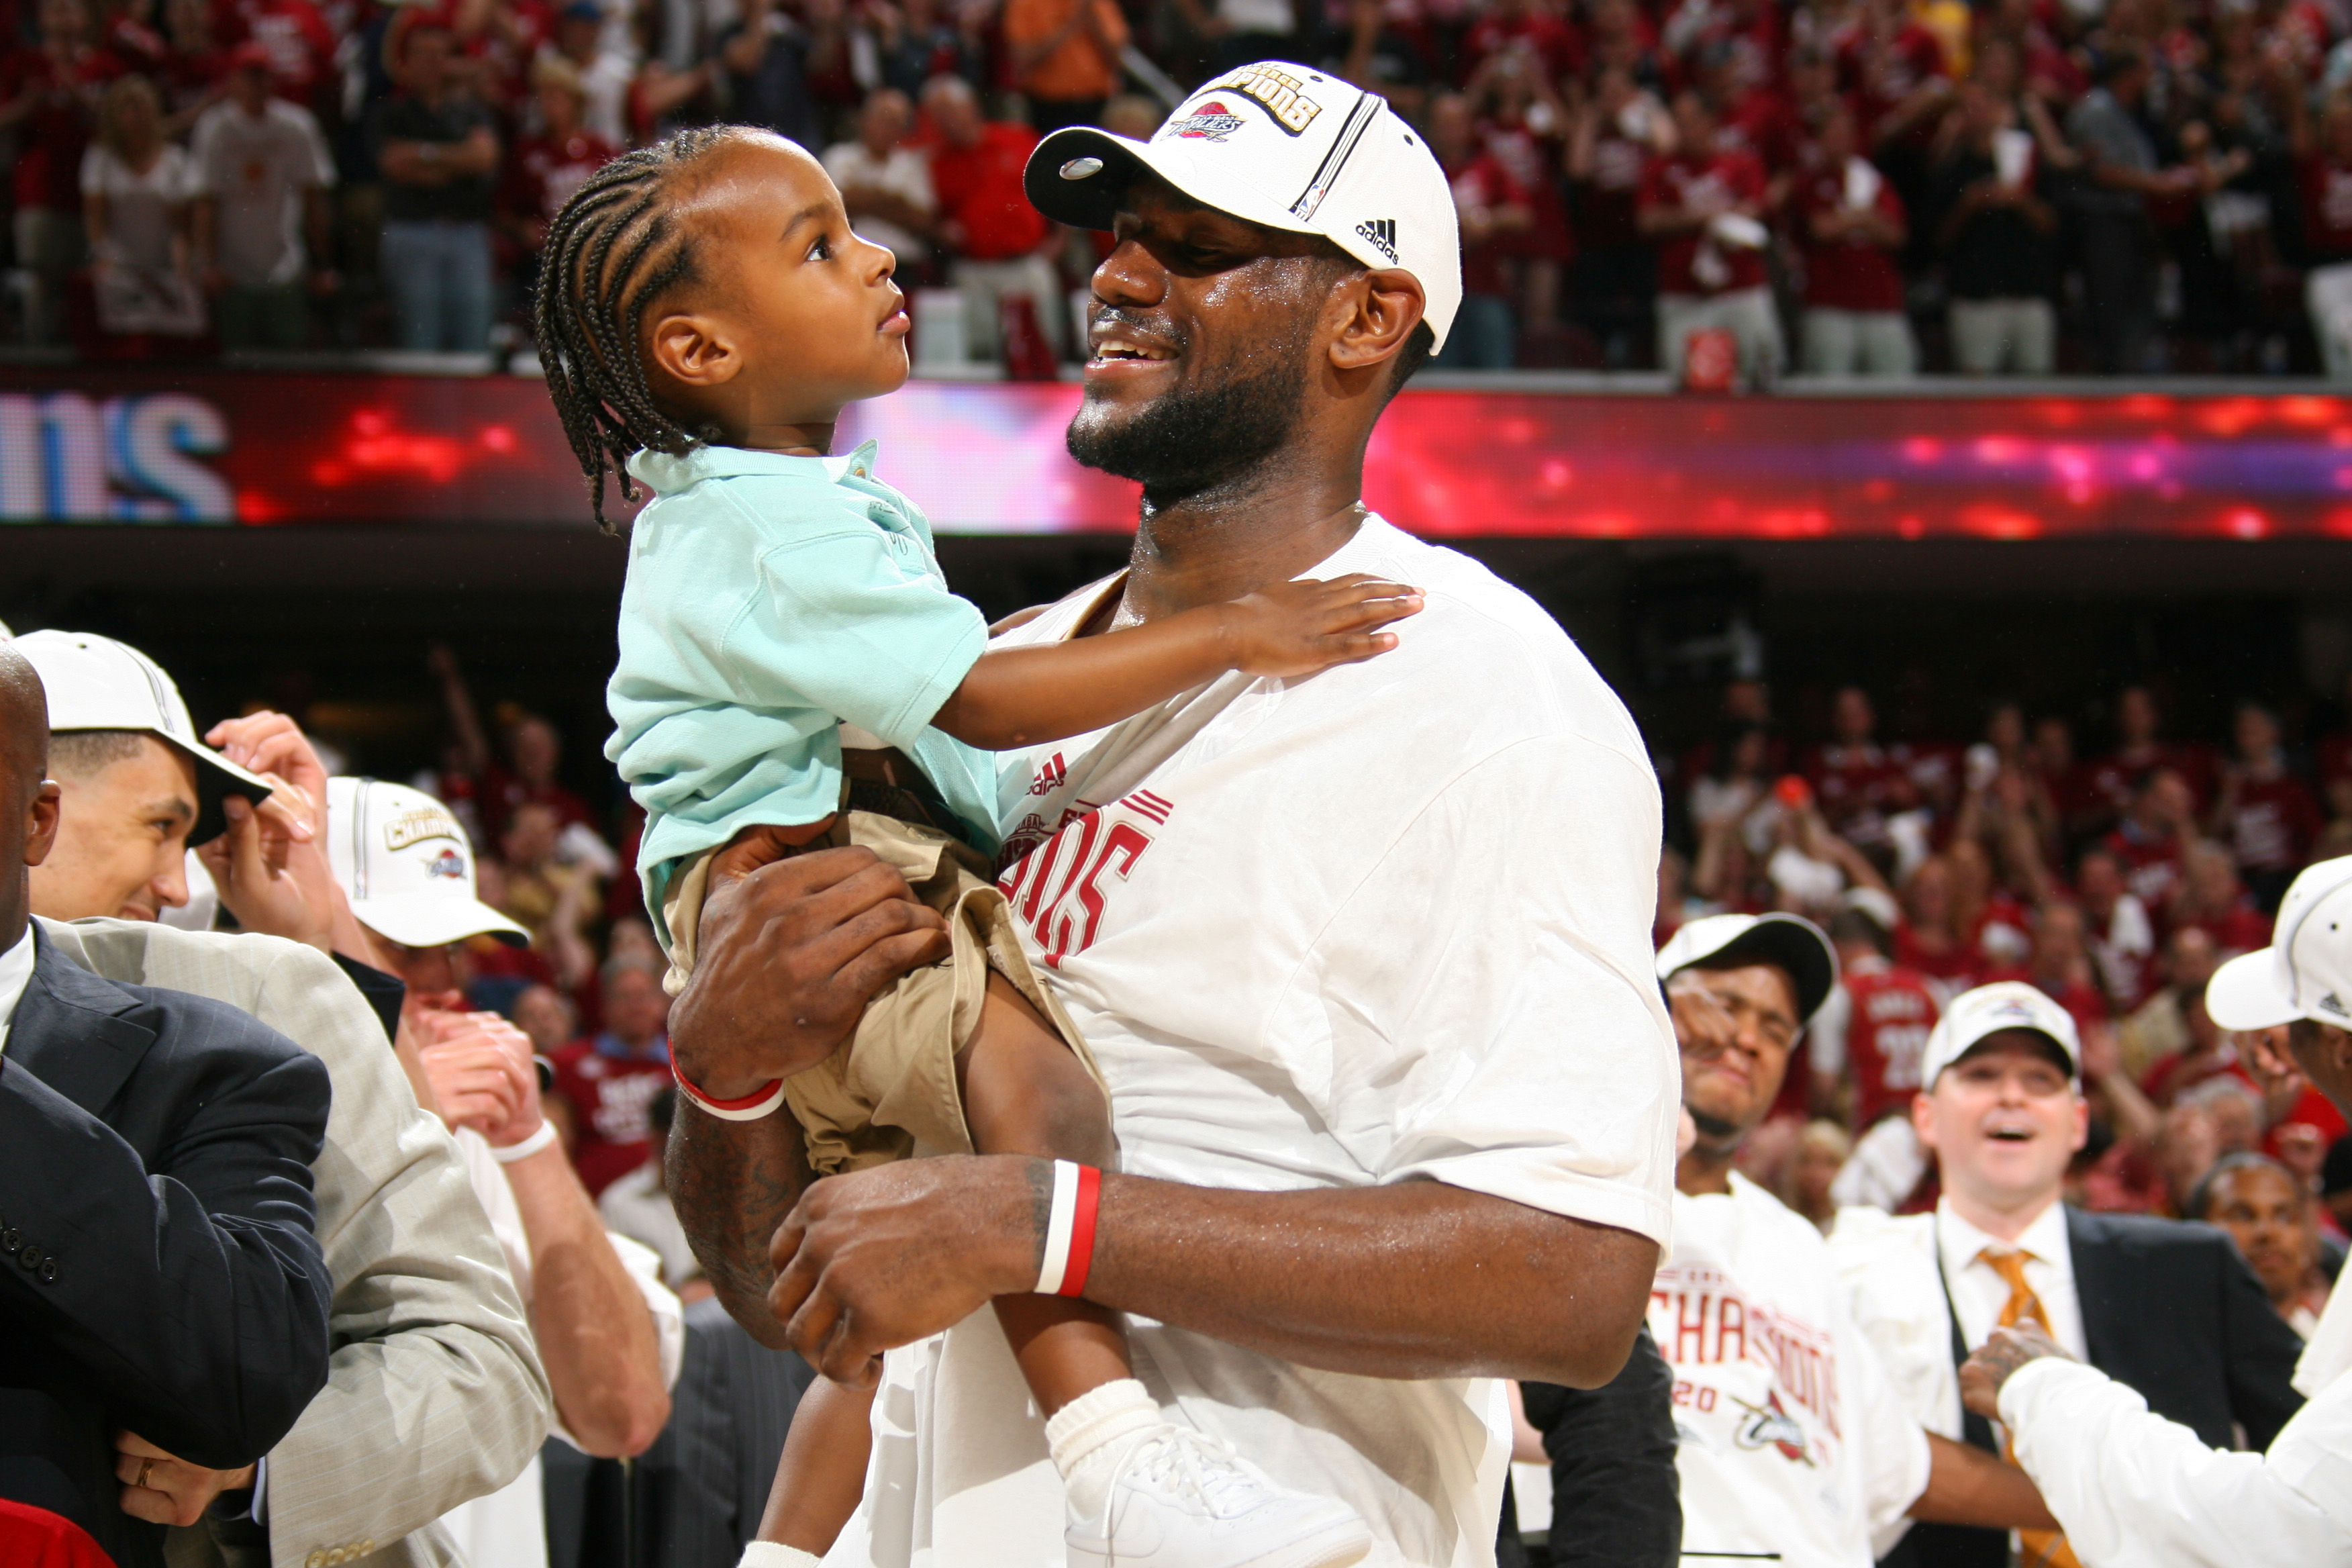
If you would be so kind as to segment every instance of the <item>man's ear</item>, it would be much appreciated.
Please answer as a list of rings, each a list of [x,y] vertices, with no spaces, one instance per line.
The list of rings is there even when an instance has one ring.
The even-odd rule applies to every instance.
[[[53,780],[44,780],[29,803],[28,827],[23,856],[23,864],[28,868],[39,866],[47,859],[55,845],[60,819],[61,786]]]
[[[732,380],[742,369],[743,360],[728,328],[715,318],[701,311],[679,310],[663,313],[651,328],[649,348],[652,369],[686,388],[715,387]]]
[[[1348,373],[1381,364],[1399,353],[1425,315],[1426,299],[1420,280],[1403,268],[1374,269],[1350,280],[1345,295],[1350,313],[1329,347],[1330,361],[1335,369]]]

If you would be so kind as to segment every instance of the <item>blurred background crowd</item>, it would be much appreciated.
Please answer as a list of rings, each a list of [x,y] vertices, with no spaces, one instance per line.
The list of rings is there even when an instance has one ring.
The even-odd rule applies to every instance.
[[[0,161],[8,162],[5,331],[16,342],[122,358],[255,350],[528,352],[528,295],[549,215],[601,163],[685,123],[762,124],[821,152],[864,230],[893,249],[917,301],[917,353],[927,368],[1046,377],[1075,351],[1071,302],[1093,264],[1095,239],[1049,225],[1021,195],[1021,164],[1039,132],[1079,121],[1148,136],[1182,91],[1242,61],[1287,58],[1378,89],[1425,131],[1455,184],[1471,295],[1444,363],[1449,368],[1666,369],[1703,384],[1806,374],[2352,374],[2352,13],[2337,0],[0,0]]]

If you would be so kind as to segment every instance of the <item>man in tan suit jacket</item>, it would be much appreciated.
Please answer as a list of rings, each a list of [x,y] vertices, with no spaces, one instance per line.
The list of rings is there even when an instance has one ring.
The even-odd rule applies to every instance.
[[[60,953],[107,979],[189,992],[242,1008],[325,1061],[335,1090],[323,1150],[314,1168],[319,1235],[333,1279],[330,1383],[265,1462],[256,1500],[268,1543],[265,1557],[253,1525],[213,1519],[171,1533],[173,1568],[443,1568],[463,1561],[434,1520],[509,1482],[541,1446],[551,1403],[521,1303],[454,1143],[437,1120],[420,1110],[369,1005],[331,959],[300,943],[268,936],[184,932],[150,922],[97,919],[40,925]]]

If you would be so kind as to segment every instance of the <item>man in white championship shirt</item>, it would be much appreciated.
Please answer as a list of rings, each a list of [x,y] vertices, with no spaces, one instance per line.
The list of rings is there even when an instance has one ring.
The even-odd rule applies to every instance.
[[[2048,1516],[2022,1474],[1979,1451],[1927,1432],[1909,1412],[1852,1317],[1823,1237],[1811,1224],[1732,1168],[1739,1146],[1769,1113],[1801,1035],[1836,984],[1836,956],[1824,932],[1795,914],[1713,916],[1685,924],[1656,956],[1657,975],[1666,983],[1683,1061],[1683,1094],[1698,1138],[1679,1162],[1672,1252],[1656,1274],[1649,1324],[1673,1375],[1686,1563],[1756,1558],[1807,1568],[1869,1568],[1873,1534],[1906,1515],[1964,1523],[2048,1525]]]
[[[1347,1501],[1370,1523],[1381,1568],[1466,1568],[1492,1562],[1508,1438],[1504,1376],[1595,1387],[1624,1362],[1667,1229],[1676,1103],[1669,1028],[1649,957],[1660,799],[1640,736],[1615,696],[1541,609],[1473,562],[1402,533],[1360,505],[1363,448],[1394,386],[1442,341],[1461,294],[1452,200],[1434,159],[1381,100],[1305,66],[1266,64],[1217,78],[1146,145],[1085,130],[1048,137],[1029,167],[1030,195],[1050,216],[1116,236],[1094,282],[1093,358],[1069,444],[1079,459],[1143,482],[1144,508],[1130,571],[1045,610],[1007,637],[1031,644],[1143,621],[1294,577],[1374,571],[1426,595],[1393,653],[1296,682],[1223,678],[1105,731],[1006,761],[1002,883],[1027,942],[1087,1038],[1108,1082],[1122,1163],[1096,1183],[1018,1156],[919,1158],[808,1186],[791,1119],[730,1120],[684,1096],[670,1152],[674,1200],[712,1279],[746,1327],[845,1381],[880,1380],[863,1505],[825,1561],[899,1568],[1057,1568],[1066,1562],[1062,1471],[1113,1436],[1037,1416],[986,1302],[1056,1284],[1130,1316],[1136,1370],[1168,1417],[1224,1442],[1282,1485]],[[831,1051],[877,984],[937,952],[937,933],[894,873],[856,850],[784,858],[712,895],[698,968],[671,1020],[678,1074],[722,1110]],[[1198,1508],[1239,1521],[1249,1497],[1204,1486]],[[1120,1554],[1139,1568],[1202,1560]]]

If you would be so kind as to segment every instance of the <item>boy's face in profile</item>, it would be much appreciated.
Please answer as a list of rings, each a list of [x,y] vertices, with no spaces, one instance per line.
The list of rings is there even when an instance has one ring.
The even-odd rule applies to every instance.
[[[780,449],[824,444],[822,438],[845,405],[895,391],[908,376],[908,321],[890,252],[854,234],[838,192],[815,158],[780,137],[747,132],[711,153],[702,176],[677,193],[671,216],[695,232],[699,284],[667,293],[647,313],[645,345],[649,384],[658,401],[689,414],[688,426],[717,423],[727,444]]]

